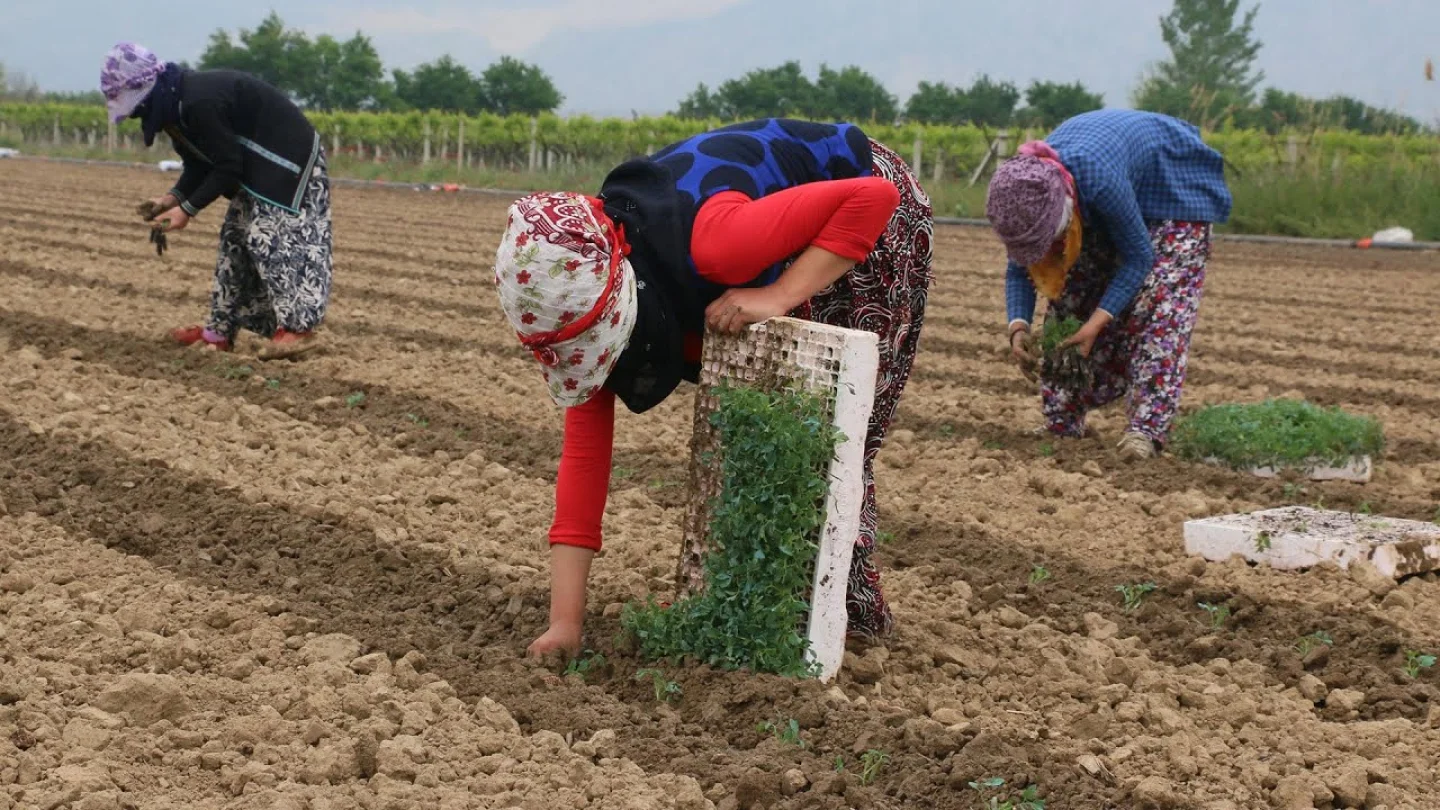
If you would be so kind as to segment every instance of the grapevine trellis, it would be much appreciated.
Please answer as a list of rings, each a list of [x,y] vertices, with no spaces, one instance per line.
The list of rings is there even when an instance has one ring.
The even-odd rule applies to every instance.
[[[437,112],[307,112],[331,153],[378,162],[449,163],[455,166],[539,172],[565,167],[611,165],[725,123],[672,117],[607,118],[479,114],[474,116]],[[1231,129],[1205,133],[1205,140],[1224,154],[1231,167],[1240,171],[1271,169],[1326,171],[1363,171],[1372,167],[1440,167],[1440,136],[1425,134],[1401,136],[1322,131],[1273,134],[1261,131]],[[1044,136],[1042,131],[991,130],[973,126],[863,124],[868,134],[910,159],[919,174],[929,179],[958,178],[975,182],[1025,139]],[[0,141],[122,150],[139,148],[139,130],[135,121],[110,125],[101,106],[51,103],[0,103]]]

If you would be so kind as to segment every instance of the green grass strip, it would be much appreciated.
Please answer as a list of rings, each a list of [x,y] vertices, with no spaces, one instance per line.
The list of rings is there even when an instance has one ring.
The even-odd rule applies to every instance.
[[[769,392],[749,388],[717,387],[718,408],[710,417],[721,438],[722,489],[711,505],[711,522],[704,568],[705,590],[666,608],[654,603],[626,605],[621,626],[637,640],[640,654],[650,660],[692,658],[720,669],[742,669],[798,677],[813,674],[813,667],[804,659],[809,641],[802,635],[828,488],[828,469],[840,438],[829,417],[830,403],[821,397],[792,390]]]
[[[1362,456],[1378,457],[1385,446],[1382,425],[1373,418],[1346,413],[1338,408],[1324,408],[1305,401],[1278,399],[1256,404],[1228,404],[1209,406],[1179,420],[1172,434],[1171,450],[1179,457],[1196,461],[1217,460],[1235,469],[1338,466]]]

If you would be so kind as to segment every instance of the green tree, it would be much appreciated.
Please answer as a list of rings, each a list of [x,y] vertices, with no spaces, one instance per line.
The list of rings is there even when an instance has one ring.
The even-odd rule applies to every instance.
[[[1045,81],[1035,81],[1025,91],[1026,106],[1017,116],[1025,125],[1052,128],[1070,118],[1085,112],[1101,109],[1104,105],[1102,94],[1090,92],[1081,82],[1067,84]]]
[[[1254,37],[1253,25],[1260,6],[1252,7],[1238,19],[1240,0],[1175,0],[1171,11],[1160,22],[1162,37],[1171,52],[1170,59],[1157,64],[1136,90],[1133,101],[1137,107],[1184,118],[1202,127],[1208,127],[1252,105],[1256,88],[1263,79],[1263,73],[1255,70],[1254,63],[1263,44]]]
[[[804,74],[799,62],[791,61],[777,67],[752,70],[740,78],[726,81],[718,88],[720,118],[735,120],[791,115],[807,117],[814,113],[815,87]]]
[[[921,80],[916,91],[907,102],[905,112],[908,119],[912,122],[926,124],[959,124],[965,120],[966,111],[963,92],[943,82],[933,83]]]
[[[548,75],[536,65],[526,63],[508,56],[504,56],[484,70],[480,78],[480,84],[490,109],[501,114],[517,114],[536,115],[557,110],[564,98]]]
[[[822,64],[815,84],[812,114],[831,120],[858,122],[870,121],[887,124],[894,122],[898,114],[897,99],[875,77],[855,65],[846,66],[837,71]]]
[[[473,114],[489,108],[484,87],[471,71],[447,54],[432,62],[421,64],[411,73],[399,70],[394,71],[395,94],[401,106],[412,109],[455,111]]]
[[[994,81],[986,74],[981,74],[963,94],[963,101],[966,120],[977,125],[994,126],[1005,126],[1011,122],[1021,95],[1017,87],[1010,81]]]
[[[306,69],[298,94],[308,106],[325,110],[354,110],[379,108],[389,93],[384,77],[383,65],[378,54],[369,38],[358,32],[351,38],[341,43],[328,35],[317,36],[305,60]]]
[[[287,29],[279,16],[273,10],[254,30],[240,29],[237,44],[223,28],[214,32],[198,64],[201,69],[227,68],[247,72],[298,98],[311,81],[310,76],[315,64],[314,46],[303,32]]]
[[[681,100],[674,114],[678,117],[688,119],[705,119],[718,118],[722,116],[720,101],[718,94],[712,93],[706,84],[700,83],[690,95]]]

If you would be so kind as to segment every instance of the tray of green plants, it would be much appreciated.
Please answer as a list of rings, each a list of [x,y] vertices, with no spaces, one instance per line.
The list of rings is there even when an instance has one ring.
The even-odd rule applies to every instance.
[[[1041,375],[1059,387],[1067,390],[1080,391],[1088,390],[1093,384],[1093,370],[1089,361],[1075,346],[1063,347],[1063,343],[1071,338],[1082,328],[1083,324],[1079,319],[1072,316],[1061,319],[1047,316],[1042,329],[1040,344]]]
[[[709,418],[719,434],[722,484],[710,507],[709,549],[704,559],[704,589],[665,607],[655,602],[627,606],[622,615],[621,626],[633,636],[643,658],[675,660],[688,658],[722,669],[742,669],[791,676],[813,675],[814,665],[807,660],[805,626],[820,529],[826,523],[827,468],[841,439],[829,416],[831,402],[793,387],[769,390],[723,384],[716,388],[718,406]]]
[[[1299,470],[1311,476],[1368,480],[1372,460],[1382,453],[1384,446],[1383,428],[1376,419],[1346,412],[1338,408],[1325,408],[1303,400],[1277,399],[1255,404],[1224,404],[1205,407],[1179,420],[1171,434],[1171,450],[1176,456],[1189,460],[1222,465],[1268,477],[1282,470]]]

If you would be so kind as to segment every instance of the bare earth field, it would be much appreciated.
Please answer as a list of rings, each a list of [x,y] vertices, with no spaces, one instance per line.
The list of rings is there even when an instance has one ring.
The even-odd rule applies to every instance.
[[[220,357],[165,345],[163,330],[204,317],[220,210],[207,213],[157,258],[131,208],[170,180],[153,172],[0,160],[0,808],[349,810],[353,808],[979,808],[987,805],[969,781],[1002,777],[1008,797],[1033,782],[1049,809],[1436,808],[1440,801],[1440,667],[1404,676],[1405,650],[1440,653],[1440,581],[1428,576],[1395,586],[1330,569],[1291,574],[1185,558],[1179,530],[1187,517],[1301,502],[1432,521],[1440,504],[1439,257],[1433,254],[1218,245],[1196,341],[1186,406],[1294,394],[1381,417],[1391,443],[1371,485],[1268,482],[1168,459],[1124,466],[1109,451],[1123,423],[1114,410],[1097,417],[1098,439],[1059,444],[1037,437],[1038,398],[1003,358],[1002,252],[987,231],[944,227],[937,235],[937,276],[917,367],[879,470],[887,589],[903,627],[888,649],[858,650],[835,686],[692,669],[666,670],[684,696],[662,705],[616,638],[619,604],[668,590],[680,542],[691,406],[689,390],[646,417],[621,416],[605,554],[597,561],[589,645],[605,655],[582,678],[522,657],[547,616],[545,547],[562,419],[505,323],[488,281],[506,201],[475,196],[338,188],[335,196],[336,290],[327,327],[331,349],[299,362],[257,362],[251,349]],[[1126,613],[1116,585],[1155,582],[1140,609]],[[796,720],[803,747],[756,728]],[[1216,631],[1198,602],[1229,605],[1231,618]],[[861,755],[874,749],[889,761],[862,779]],[[1303,655],[1301,639],[1320,630],[1334,638]]]

